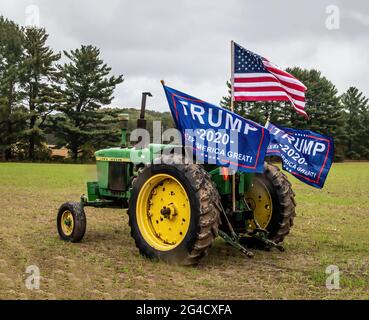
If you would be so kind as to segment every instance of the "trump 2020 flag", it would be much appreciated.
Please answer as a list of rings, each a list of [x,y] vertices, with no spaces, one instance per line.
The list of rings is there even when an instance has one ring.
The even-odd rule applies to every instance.
[[[263,172],[264,159],[269,142],[269,132],[265,128],[254,122],[243,118],[236,114],[225,109],[211,104],[171,88],[164,86],[164,88],[173,118],[178,129],[181,133],[185,145],[193,149],[197,162],[207,163],[230,168],[235,171],[254,172]]]
[[[246,49],[233,42],[234,47],[233,50],[234,54],[233,61],[233,93],[235,101],[290,101],[296,112],[307,118],[308,116],[305,110],[305,96],[306,86],[292,75],[283,70],[265,58]]]
[[[282,158],[283,169],[295,176],[298,179],[312,186],[319,188],[323,187],[332,163],[334,152],[334,143],[332,138],[307,130],[299,130],[277,126],[269,123],[268,128],[271,138],[267,153],[268,156],[278,156]]]

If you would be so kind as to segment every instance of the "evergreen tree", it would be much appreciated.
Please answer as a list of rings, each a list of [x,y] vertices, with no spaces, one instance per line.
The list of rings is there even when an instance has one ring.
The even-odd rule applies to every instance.
[[[22,97],[18,90],[20,81],[20,76],[22,73],[23,49],[23,34],[21,28],[15,23],[0,16],[0,128],[1,132],[0,139],[0,151],[4,154],[5,160],[10,160],[13,156],[13,150],[17,141],[21,139],[25,124],[25,114],[24,109],[21,104]]]
[[[345,154],[348,159],[358,159],[367,157],[368,153],[368,141],[369,139],[367,117],[368,113],[368,104],[369,100],[355,87],[351,87],[340,97],[346,114],[346,122],[345,126],[346,136],[346,147]]]
[[[49,36],[43,28],[29,27],[25,30],[24,47],[25,51],[24,64],[24,71],[22,81],[25,103],[28,107],[29,111],[28,129],[25,133],[28,139],[28,158],[35,161],[35,146],[39,146],[45,139],[44,127],[47,116],[55,109],[55,103],[60,102],[61,98],[60,94],[56,89],[55,81],[57,78],[57,70],[55,64],[60,58],[61,54],[56,54],[45,44]]]
[[[290,113],[290,123],[294,128],[307,129],[330,136],[334,138],[335,148],[335,160],[340,161],[344,160],[345,139],[344,120],[344,113],[336,88],[332,82],[322,75],[320,71],[313,69],[309,70],[296,67],[285,70],[304,83],[307,88],[306,95],[306,105],[305,109],[309,116],[309,121],[300,116],[293,110],[286,111]]]
[[[361,154],[363,159],[369,160],[369,108],[368,106],[366,110],[363,114],[363,125],[365,129],[364,129],[362,142],[361,146],[362,150]]]
[[[111,138],[116,129],[111,125],[112,119],[103,112],[98,112],[102,106],[110,104],[113,99],[113,92],[116,86],[123,81],[123,76],[109,76],[111,68],[106,65],[100,57],[100,50],[92,46],[81,46],[81,48],[68,52],[64,51],[65,55],[70,61],[58,67],[61,73],[62,83],[60,91],[64,95],[64,100],[57,109],[62,113],[59,116],[54,118],[54,127],[56,134],[67,142],[67,146],[71,151],[72,157],[76,162],[84,144],[89,143],[93,145],[106,141]]]

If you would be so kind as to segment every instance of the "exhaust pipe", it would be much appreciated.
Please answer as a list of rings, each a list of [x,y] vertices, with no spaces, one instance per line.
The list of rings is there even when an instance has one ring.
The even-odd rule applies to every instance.
[[[146,103],[147,97],[152,97],[152,94],[149,92],[144,92],[142,93],[142,97],[141,108],[140,117],[137,121],[137,128],[146,130],[147,128],[147,120],[145,119]],[[145,141],[144,135],[139,137],[138,142],[136,146],[137,149],[142,149],[146,148],[149,143],[149,141]]]
[[[140,129],[146,129],[147,127],[147,122],[145,118],[146,104],[146,102],[147,96],[152,97],[152,94],[149,92],[144,92],[142,93],[142,97],[141,108],[140,117],[137,121],[137,128]]]

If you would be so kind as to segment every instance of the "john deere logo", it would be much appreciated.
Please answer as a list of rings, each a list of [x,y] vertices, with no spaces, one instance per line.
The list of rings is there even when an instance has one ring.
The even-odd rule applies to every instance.
[[[127,158],[121,158],[105,157],[96,157],[96,161],[100,161],[117,162],[131,162],[131,160]]]

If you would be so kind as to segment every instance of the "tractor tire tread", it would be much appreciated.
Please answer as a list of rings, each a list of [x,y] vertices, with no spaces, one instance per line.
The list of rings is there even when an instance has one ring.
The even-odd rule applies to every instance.
[[[283,242],[284,238],[288,235],[293,224],[294,219],[296,215],[295,211],[296,203],[294,197],[295,195],[291,188],[291,184],[288,180],[286,175],[280,171],[279,167],[269,163],[265,165],[265,173],[267,177],[271,180],[276,192],[280,205],[281,209],[281,213],[280,213],[283,218],[281,222],[279,222],[279,226],[278,230],[271,240],[277,243]]]
[[[181,262],[182,265],[196,265],[202,257],[206,256],[209,250],[218,234],[218,226],[220,222],[221,207],[220,202],[220,197],[216,187],[207,171],[199,165],[193,164],[189,164],[183,161],[183,156],[177,155],[164,155],[158,160],[154,161],[154,165],[159,162],[175,166],[184,173],[188,181],[191,181],[192,190],[193,188],[200,204],[199,227],[196,238],[192,247],[188,252],[187,256]],[[141,244],[135,239],[136,246],[144,256],[145,254],[141,249]],[[135,238],[132,229],[131,221],[128,222],[131,227],[131,235]],[[132,181],[132,186],[134,185],[137,179],[137,178]],[[152,165],[146,165],[149,167]]]

